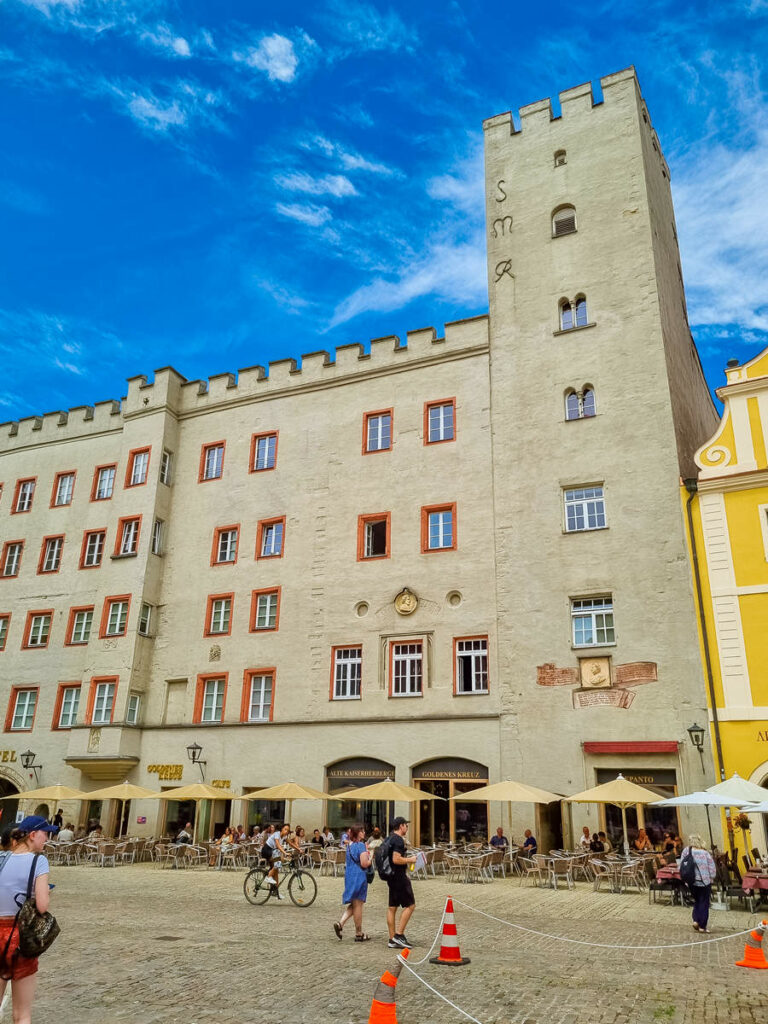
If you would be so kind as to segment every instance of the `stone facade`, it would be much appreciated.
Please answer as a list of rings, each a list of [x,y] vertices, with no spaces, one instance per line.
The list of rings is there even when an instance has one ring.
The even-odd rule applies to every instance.
[[[44,778],[87,788],[126,776],[147,786],[196,779],[184,748],[198,741],[207,775],[242,792],[293,778],[318,788],[385,774],[453,796],[479,782],[513,776],[564,794],[593,783],[601,770],[659,771],[660,785],[699,786],[700,770],[683,745],[687,724],[705,706],[677,483],[717,421],[688,328],[666,166],[631,69],[601,80],[605,99],[596,104],[588,85],[561,94],[562,117],[553,118],[548,101],[521,109],[519,131],[509,114],[486,121],[489,316],[409,333],[406,346],[393,337],[307,356],[191,382],[169,368],[130,380],[125,400],[4,424],[0,437],[2,543],[24,541],[18,573],[0,572],[0,615],[10,615],[1,662],[8,748],[31,745],[44,765]],[[413,812],[423,839],[485,827],[476,804],[424,805]],[[568,836],[571,823],[556,803],[535,818],[544,845]],[[598,529],[582,529],[563,512],[565,500],[592,501]],[[131,808],[131,831],[157,831],[156,804]],[[106,531],[100,567],[82,568],[87,534]],[[71,725],[62,711],[63,684],[81,685],[78,715]],[[350,655],[361,660],[360,694],[344,689],[350,669],[334,665]],[[98,467],[116,466],[112,497],[98,497]],[[72,608],[94,610],[88,643],[71,643],[82,623]],[[206,827],[246,813],[220,805]],[[30,511],[17,510],[30,496],[21,481],[35,480]],[[306,804],[302,820],[319,824],[321,812]],[[597,826],[595,809],[578,808],[579,818]],[[512,823],[535,822],[530,807]],[[432,423],[429,404],[443,407]]]

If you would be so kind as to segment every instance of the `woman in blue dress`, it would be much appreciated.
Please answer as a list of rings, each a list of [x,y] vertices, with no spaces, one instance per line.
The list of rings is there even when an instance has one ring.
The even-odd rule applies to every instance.
[[[342,900],[346,907],[339,921],[333,925],[337,937],[341,940],[344,923],[352,917],[355,927],[355,942],[369,941],[371,937],[362,931],[363,907],[367,897],[368,883],[366,873],[371,864],[371,858],[365,843],[365,832],[363,826],[355,825],[348,829],[349,844],[346,849],[345,884]]]

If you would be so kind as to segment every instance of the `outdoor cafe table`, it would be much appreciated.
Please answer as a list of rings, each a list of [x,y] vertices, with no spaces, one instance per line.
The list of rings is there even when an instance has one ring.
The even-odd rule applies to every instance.
[[[678,902],[683,905],[683,892],[685,887],[680,875],[679,868],[676,863],[661,866],[656,873],[656,881],[671,883],[672,889],[673,903]]]
[[[768,871],[760,871],[754,870],[745,874],[742,880],[742,889],[746,892],[757,890],[768,890]]]

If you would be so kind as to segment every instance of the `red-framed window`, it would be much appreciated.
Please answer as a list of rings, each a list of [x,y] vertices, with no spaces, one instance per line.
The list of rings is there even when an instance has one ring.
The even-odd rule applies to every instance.
[[[210,565],[234,565],[237,561],[240,533],[240,523],[218,527],[214,530]]]
[[[132,594],[106,596],[104,602],[99,630],[99,638],[126,636]]]
[[[14,578],[18,576],[20,570],[25,541],[22,539],[8,541],[3,545],[2,554],[0,561],[0,578]]]
[[[95,467],[91,490],[90,501],[96,501],[109,500],[113,497],[117,465],[116,462]]]
[[[51,508],[57,507],[68,506],[72,504],[76,474],[76,470],[68,470],[70,471],[57,472],[54,479],[50,505]]]
[[[121,517],[118,521],[114,556],[130,556],[137,555],[140,535],[142,516]]]
[[[234,602],[234,593],[208,595],[206,602],[205,622],[204,637],[231,636]]]
[[[66,646],[86,645],[90,640],[92,633],[95,608],[93,605],[70,608],[68,619],[65,641]]]
[[[457,546],[457,536],[456,503],[425,506],[421,508],[421,547],[422,553],[428,553],[436,551],[455,550]]]
[[[377,452],[391,450],[393,433],[393,408],[365,412],[363,418],[363,427],[362,450],[363,454],[371,454]]]
[[[357,539],[357,561],[363,561],[390,558],[390,511],[358,516]]]
[[[258,723],[269,722],[273,721],[276,672],[275,666],[259,668],[249,668],[244,671],[240,721],[244,723]]]
[[[202,674],[197,677],[197,682],[193,718],[193,723],[204,724],[219,724],[223,722],[226,708],[226,698],[228,682],[228,673],[220,673]]]
[[[86,724],[95,726],[111,724],[113,721],[119,680],[119,676],[104,676],[100,677],[92,677],[89,689],[85,720]]]
[[[453,695],[487,694],[489,690],[488,635],[473,636],[453,638]]]
[[[77,724],[81,692],[81,685],[79,681],[59,683],[54,708],[51,727],[54,731],[70,729]]]
[[[2,613],[0,616],[0,652],[5,651],[7,645],[11,619],[11,613]]]
[[[203,482],[222,478],[226,443],[222,440],[205,444],[201,447],[198,482]]]
[[[10,694],[5,723],[5,732],[29,732],[33,729],[39,694],[39,687],[13,686]]]
[[[277,431],[253,433],[251,438],[249,472],[261,472],[275,469],[277,464],[278,435]]]
[[[147,483],[149,466],[151,453],[151,446],[133,449],[129,452],[124,487],[129,488],[143,485]]]
[[[22,643],[22,649],[44,649],[49,645],[54,609],[45,609],[28,611],[25,624]]]
[[[256,632],[278,631],[279,625],[281,594],[281,587],[252,590],[249,631]]]
[[[41,548],[37,570],[37,574],[46,574],[57,573],[60,569],[65,539],[65,535],[55,535],[44,537],[41,544]]]
[[[100,567],[102,563],[106,542],[106,529],[100,529],[98,530],[90,530],[84,532],[80,556],[79,569],[88,569]]]
[[[350,700],[361,699],[362,665],[362,644],[332,645],[331,655],[330,700]]]
[[[23,478],[16,481],[13,499],[11,509],[11,514],[23,513],[31,511],[33,503],[37,477],[31,478]]]
[[[454,441],[456,436],[456,398],[452,397],[424,403],[423,441],[425,445]]]
[[[285,516],[258,521],[257,534],[256,557],[258,559],[283,557],[285,540],[285,527],[286,521]]]
[[[424,655],[424,644],[422,639],[390,641],[389,648],[389,697],[419,697],[423,696],[425,670]]]

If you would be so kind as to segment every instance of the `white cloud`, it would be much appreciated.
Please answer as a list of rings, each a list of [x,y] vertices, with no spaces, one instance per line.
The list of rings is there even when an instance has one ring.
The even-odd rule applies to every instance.
[[[326,24],[328,31],[348,46],[338,55],[345,56],[354,52],[412,49],[418,41],[415,31],[406,27],[397,13],[393,10],[382,13],[372,4],[347,0],[332,0],[327,5]]]
[[[191,49],[188,41],[182,36],[176,35],[166,23],[160,23],[153,29],[147,29],[139,33],[141,40],[160,50],[179,57],[186,58],[191,57]]]
[[[384,164],[372,162],[356,153],[350,152],[343,150],[339,150],[339,154],[343,167],[347,170],[353,170],[364,171],[389,176],[398,173],[393,169]]]
[[[296,315],[303,313],[312,307],[313,303],[303,296],[295,294],[283,286],[267,279],[256,279],[255,284],[273,298],[275,302],[289,313]]]
[[[484,174],[482,145],[478,145],[474,152],[460,164],[456,173],[437,176],[427,182],[427,192],[432,198],[447,202],[459,209],[476,217],[484,207]]]
[[[219,108],[224,104],[221,95],[189,81],[178,80],[168,88],[166,97],[159,97],[148,91],[141,91],[138,86],[122,83],[102,83],[104,89],[121,101],[129,115],[141,126],[155,133],[166,134],[175,129],[188,129],[199,122],[223,131],[223,126],[218,116]]]
[[[440,299],[471,304],[487,305],[485,239],[483,233],[479,233],[464,243],[457,243],[449,237],[431,246],[423,253],[401,267],[397,277],[391,280],[379,278],[348,295],[336,308],[327,329],[331,329],[365,312],[391,312],[399,309],[416,299],[431,295]]]
[[[314,177],[304,172],[296,172],[289,174],[275,176],[275,182],[281,187],[290,191],[296,191],[314,195],[321,195],[328,194],[338,198],[358,194],[352,183],[348,178],[338,175],[326,175],[319,177]]]
[[[287,204],[277,203],[276,211],[282,215],[313,227],[319,227],[327,223],[332,217],[331,211],[327,207],[310,204]]]
[[[726,141],[704,139],[677,161],[672,181],[690,320],[693,325],[734,325],[741,329],[768,330],[768,302],[764,283],[768,277],[768,205],[765,199],[768,192],[768,102],[760,93],[752,76],[730,70],[724,74],[732,105],[738,113],[731,122],[743,127],[744,134]]]
[[[293,42],[285,36],[278,34],[272,34],[261,39],[257,46],[248,47],[245,51],[238,51],[233,54],[233,58],[265,73],[270,80],[288,83],[293,81],[296,75],[299,63],[299,59]],[[303,39],[313,43],[306,35]]]
[[[54,11],[63,10],[69,12],[73,12],[80,8],[81,4],[81,0],[20,0],[20,2],[26,6],[34,8],[49,17]]]

